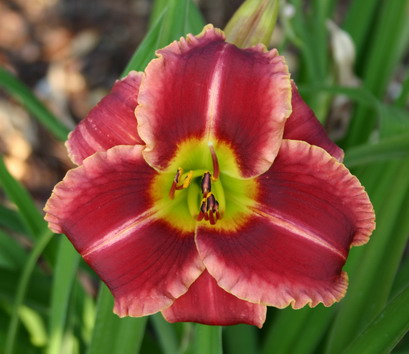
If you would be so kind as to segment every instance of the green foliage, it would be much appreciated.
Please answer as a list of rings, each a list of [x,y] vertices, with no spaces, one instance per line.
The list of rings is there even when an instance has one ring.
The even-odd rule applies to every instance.
[[[295,11],[294,17],[281,16],[280,23],[285,30],[281,45],[282,51],[296,48],[298,61],[294,76],[302,94],[313,107],[322,122],[326,123],[332,99],[341,95],[349,100],[352,108],[349,128],[339,142],[346,151],[345,162],[362,181],[374,205],[377,217],[377,229],[368,245],[352,250],[346,266],[350,280],[348,293],[342,302],[330,308],[270,310],[267,322],[262,330],[244,325],[224,328],[187,324],[168,324],[159,314],[146,318],[119,318],[112,313],[113,299],[105,285],[101,284],[97,300],[82,280],[80,274],[94,277],[64,236],[53,236],[27,190],[11,176],[0,158],[0,185],[9,203],[0,206],[0,353],[86,353],[90,354],[119,353],[187,353],[191,354],[224,353],[366,353],[409,352],[409,340],[404,337],[409,329],[409,259],[406,251],[409,235],[409,116],[408,112],[409,72],[407,65],[401,92],[396,98],[387,96],[387,87],[395,80],[398,66],[403,64],[408,52],[409,34],[409,1],[353,0],[347,3],[334,0],[304,2],[300,0],[289,0]],[[199,33],[205,22],[195,4],[189,0],[156,0],[151,14],[149,31],[124,70],[124,76],[131,70],[142,71],[158,49],[189,32]],[[338,19],[341,8],[345,12],[340,26],[349,33],[355,44],[356,58],[354,70],[361,82],[360,86],[350,87],[337,82],[329,44],[328,19]],[[57,139],[64,141],[69,130],[15,77],[0,67],[0,86],[19,101]],[[58,245],[56,256],[46,246],[54,242]]]

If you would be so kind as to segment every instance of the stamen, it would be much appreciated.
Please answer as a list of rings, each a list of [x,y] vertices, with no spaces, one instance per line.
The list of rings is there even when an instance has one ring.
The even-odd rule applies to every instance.
[[[186,176],[183,182],[183,188],[188,188],[191,182],[193,175],[193,171],[191,170]]]
[[[217,202],[217,211],[215,211],[219,214],[217,218],[222,220],[226,208],[226,204],[225,195],[221,181],[216,181],[213,185],[215,194],[217,197],[216,204]]]
[[[209,147],[212,159],[213,169],[213,174],[212,178],[215,182],[218,178],[220,173],[218,159],[216,153],[214,149],[213,144],[209,144]]]
[[[183,180],[182,184],[179,185],[180,179],[183,173],[183,169],[179,167],[175,175],[171,188],[169,192],[169,198],[173,200],[175,196],[175,192],[176,190],[180,190],[188,188],[192,180],[193,176],[193,172],[192,170],[187,173]]]
[[[183,169],[182,168],[178,168],[172,183],[171,190],[170,188],[169,195],[170,199],[172,199],[173,200],[175,196],[175,191],[178,189],[177,184],[179,183],[179,179],[182,173],[183,173]]]
[[[211,191],[211,176],[210,172],[206,172],[202,177],[201,188],[203,196],[206,197],[208,193],[212,192]]]
[[[201,203],[199,216],[198,214],[197,219],[199,221],[204,220],[209,221],[211,225],[215,225],[218,219],[219,220],[220,219],[219,208],[219,204],[212,193],[210,192],[202,199]]]

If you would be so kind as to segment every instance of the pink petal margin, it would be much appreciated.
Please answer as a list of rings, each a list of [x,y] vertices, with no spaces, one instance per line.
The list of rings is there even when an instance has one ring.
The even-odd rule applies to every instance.
[[[262,305],[254,304],[241,300],[225,291],[218,286],[214,278],[205,270],[200,277],[192,284],[186,294],[175,300],[172,306],[161,312],[168,322],[195,322],[210,325],[219,325],[223,326],[239,324],[241,323],[253,325],[261,328],[266,319],[266,307]]]
[[[170,306],[174,300],[184,294],[202,272],[204,267],[198,256],[193,233],[183,233],[157,218],[155,206],[149,193],[156,171],[146,164],[141,153],[143,146],[116,146],[104,152],[99,152],[84,160],[82,165],[68,172],[66,177],[55,188],[45,208],[46,214],[45,218],[53,231],[66,234],[83,258],[107,285],[115,297],[115,312],[120,316],[142,316],[158,312]]]
[[[283,140],[282,146],[276,160],[269,171],[258,177],[259,189],[258,204],[251,208],[252,212],[247,221],[236,232],[216,231],[208,226],[201,226],[197,232],[196,241],[200,256],[208,271],[215,279],[220,287],[241,299],[256,303],[282,308],[290,305],[296,309],[308,305],[312,307],[320,303],[329,306],[343,297],[347,287],[347,275],[342,271],[350,246],[363,244],[367,241],[375,226],[373,209],[367,195],[357,179],[343,165],[321,148],[300,141]]]
[[[119,145],[129,145],[144,144],[137,132],[137,123],[134,112],[137,105],[138,92],[142,76],[142,74],[134,71],[128,74],[125,78],[116,82],[113,87],[112,91],[99,102],[70,134],[66,143],[69,155],[72,161],[78,165],[82,164],[84,159],[98,151],[105,151],[114,146]]]
[[[322,148],[341,162],[342,162],[344,155],[343,150],[333,143],[311,109],[304,101],[299,93],[294,81],[292,81],[292,112],[285,125],[283,139],[299,140],[304,141],[312,145],[318,146]]]
[[[146,69],[146,75],[142,80],[136,113],[138,124],[138,133],[146,143],[146,148],[143,153],[147,162],[159,170],[165,170],[177,153],[178,146],[189,139],[196,139],[205,144],[211,143],[217,152],[217,143],[227,144],[234,150],[240,169],[241,177],[247,178],[261,174],[269,168],[277,154],[282,137],[285,121],[291,112],[291,84],[287,66],[283,58],[274,50],[267,52],[262,45],[244,50],[225,42],[224,33],[208,24],[198,36],[189,35],[156,52],[159,57],[152,61]]]

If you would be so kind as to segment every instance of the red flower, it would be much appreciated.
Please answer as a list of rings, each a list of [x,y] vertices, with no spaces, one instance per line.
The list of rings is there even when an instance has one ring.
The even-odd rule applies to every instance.
[[[274,50],[267,52],[262,45],[243,50],[225,42],[221,31],[208,25],[198,37],[190,35],[158,51],[158,57],[149,64],[144,74],[133,72],[115,85],[111,93],[98,104],[70,135],[67,145],[72,160],[80,166],[68,172],[63,181],[57,185],[46,206],[46,219],[53,231],[66,234],[81,255],[109,287],[115,298],[115,312],[120,316],[143,316],[161,311],[168,321],[190,321],[218,325],[245,323],[263,326],[267,306],[299,308],[320,303],[329,306],[343,297],[347,287],[347,275],[341,271],[351,246],[366,243],[374,227],[373,208],[362,186],[341,162],[343,153],[327,136],[312,112],[303,101],[291,81],[284,59]]]

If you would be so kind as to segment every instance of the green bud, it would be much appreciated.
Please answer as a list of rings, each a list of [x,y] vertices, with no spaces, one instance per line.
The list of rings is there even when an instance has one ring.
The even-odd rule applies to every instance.
[[[247,47],[262,43],[267,46],[268,46],[276,23],[279,4],[279,0],[246,0],[235,13],[226,26],[224,30],[228,42],[232,43],[240,47]]]

